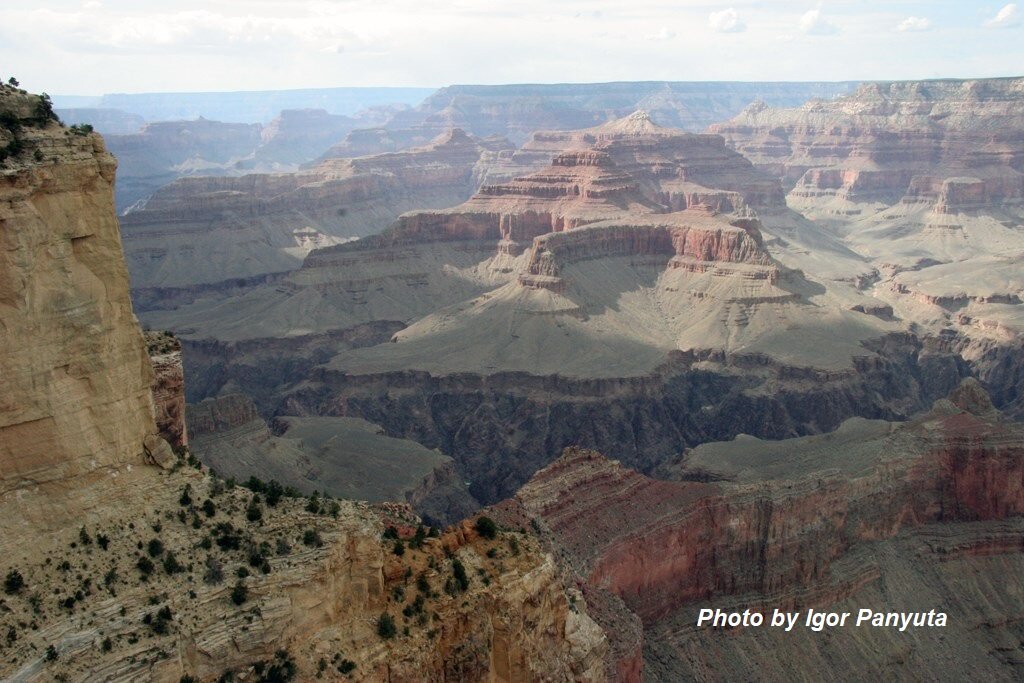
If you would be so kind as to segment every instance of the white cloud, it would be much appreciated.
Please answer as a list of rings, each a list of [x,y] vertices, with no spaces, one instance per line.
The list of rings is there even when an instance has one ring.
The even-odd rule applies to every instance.
[[[897,25],[897,30],[903,32],[913,32],[926,31],[931,27],[931,23],[929,19],[921,17],[909,16]]]
[[[831,35],[839,32],[839,28],[835,25],[825,19],[819,7],[804,13],[800,19],[799,24],[799,29],[802,33],[810,35]]]
[[[736,33],[746,31],[746,25],[735,9],[730,7],[730,8],[709,14],[709,25],[714,31],[724,33]]]
[[[1002,8],[993,18],[985,23],[985,26],[992,28],[1007,28],[1014,27],[1019,25],[1021,16],[1016,3],[1009,3]]]

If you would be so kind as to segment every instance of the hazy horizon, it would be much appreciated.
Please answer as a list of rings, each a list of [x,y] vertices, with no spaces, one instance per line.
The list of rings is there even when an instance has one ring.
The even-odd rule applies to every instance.
[[[0,10],[0,60],[5,66],[4,78],[14,75],[30,90],[79,96],[188,92],[237,92],[355,87],[435,88],[453,84],[547,84],[628,81],[876,81],[1014,76],[1006,70],[1024,62],[1024,41],[1020,41],[1023,11],[1016,3],[995,2],[972,5],[950,1],[882,0],[681,2],[642,0],[625,6],[610,0],[567,0],[555,6],[535,0],[526,0],[511,8],[459,0],[414,3],[409,0],[260,0],[256,2],[182,0],[170,11],[163,3],[120,0],[51,0],[43,4],[16,1]]]

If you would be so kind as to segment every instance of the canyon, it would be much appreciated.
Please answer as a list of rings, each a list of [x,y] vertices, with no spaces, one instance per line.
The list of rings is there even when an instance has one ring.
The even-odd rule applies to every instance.
[[[453,129],[425,146],[392,154],[324,161],[308,171],[288,174],[251,174],[235,177],[182,178],[162,188],[137,209],[122,217],[125,248],[136,299],[144,308],[147,299],[170,298],[172,288],[188,293],[197,286],[231,285],[237,281],[296,269],[311,250],[368,235],[375,225],[391,223],[402,212],[416,208],[451,206],[471,196],[482,169],[508,145],[502,141],[480,140]]]
[[[24,123],[0,134],[19,143],[4,161],[6,248],[0,286],[7,419],[0,427],[0,547],[29,586],[0,604],[0,634],[13,627],[0,673],[16,680],[216,677],[291,665],[303,679],[319,674],[377,680],[645,680],[786,679],[795,668],[824,678],[1014,679],[1024,657],[1019,638],[1024,606],[1014,577],[1024,568],[1024,342],[1022,312],[1024,78],[849,84],[592,84],[545,86],[450,86],[413,108],[377,109],[373,127],[327,111],[284,112],[270,125],[195,123],[227,150],[213,172],[160,185],[117,223],[112,196],[114,162],[98,135],[39,117],[37,100],[4,86],[0,104]],[[864,610],[948,613],[946,627],[795,629],[698,627],[700,610]]]
[[[264,675],[308,678],[325,675],[370,680],[607,680],[607,638],[551,556],[525,531],[489,529],[472,520],[428,533],[407,504],[340,501],[257,484],[244,488],[213,475],[186,448],[191,436],[182,416],[181,348],[173,335],[142,332],[133,313],[114,205],[114,160],[97,134],[59,125],[44,99],[5,85],[0,88],[1,142],[9,153],[0,164],[0,220],[4,225],[0,288],[0,383],[0,575],[5,576],[0,608],[0,677],[11,681],[179,680],[255,679]],[[195,434],[201,438],[209,423],[197,418]]]
[[[833,430],[852,415],[901,421],[931,405],[971,372],[969,361],[940,339],[916,337],[861,283],[873,270],[868,259],[847,249],[835,234],[786,207],[782,184],[725,145],[723,138],[659,126],[645,111],[636,113],[583,131],[536,133],[531,148],[499,156],[473,197],[453,208],[405,213],[379,235],[311,251],[298,270],[238,292],[214,293],[143,310],[147,326],[175,330],[185,345],[191,402],[231,391],[250,395],[264,418],[291,416],[356,417],[380,426],[387,436],[415,441],[453,457],[475,500],[490,504],[509,496],[567,446],[580,445],[615,453],[646,474],[686,447],[747,433],[772,439]],[[543,161],[544,168],[518,176],[501,167],[525,168]]]

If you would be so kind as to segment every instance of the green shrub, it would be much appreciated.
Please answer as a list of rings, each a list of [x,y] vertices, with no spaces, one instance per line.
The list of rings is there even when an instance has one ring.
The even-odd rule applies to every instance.
[[[255,494],[249,503],[246,510],[246,518],[251,522],[261,521],[263,515],[263,511],[259,494]]]
[[[165,556],[163,562],[163,568],[168,575],[172,575],[184,571],[184,567],[178,562],[173,552],[168,551]]]
[[[137,562],[137,567],[144,578],[149,576],[155,568],[153,562],[148,558],[144,556],[140,556]]]
[[[241,605],[247,601],[248,597],[248,588],[240,581],[238,581],[233,588],[230,596],[233,603],[237,605]]]
[[[394,637],[397,632],[396,624],[392,616],[387,613],[382,613],[379,618],[377,624],[377,635],[386,640]]]
[[[487,539],[494,539],[498,530],[494,520],[486,516],[480,516],[476,522],[475,527],[480,536]]]
[[[265,492],[267,506],[275,507],[285,492],[283,486],[275,480],[271,480],[267,483]]]
[[[14,594],[20,592],[23,588],[25,584],[24,579],[20,572],[17,569],[9,571],[5,578],[4,585],[5,594]]]

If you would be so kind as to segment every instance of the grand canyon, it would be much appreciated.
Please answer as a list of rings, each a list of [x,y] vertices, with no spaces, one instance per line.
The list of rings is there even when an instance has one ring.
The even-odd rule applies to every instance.
[[[0,680],[14,681],[417,681],[1020,680],[1024,667],[1024,77],[904,80],[637,81],[48,96],[10,79],[0,87]],[[766,625],[773,614],[853,614],[844,626]],[[881,613],[876,624],[852,624],[863,609]],[[708,626],[704,614],[748,616]]]

